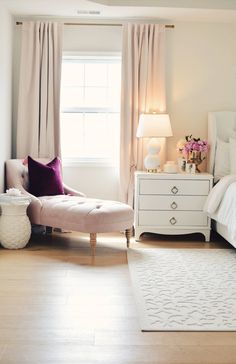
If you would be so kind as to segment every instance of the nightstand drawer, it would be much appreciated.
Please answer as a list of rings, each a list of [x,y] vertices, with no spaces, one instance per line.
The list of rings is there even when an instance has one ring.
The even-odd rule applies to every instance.
[[[162,226],[175,227],[180,226],[184,227],[189,226],[208,226],[208,221],[207,214],[202,212],[186,211],[179,212],[177,211],[140,211],[138,218],[139,225],[144,226]]]
[[[187,180],[161,179],[157,180],[151,179],[140,179],[139,191],[140,194],[157,195],[208,195],[210,188],[210,184],[209,180]]]
[[[206,196],[172,196],[150,195],[140,195],[139,198],[139,207],[138,205],[139,210],[166,210],[175,211],[173,210],[180,211],[186,210],[193,211],[202,211],[206,200]]]

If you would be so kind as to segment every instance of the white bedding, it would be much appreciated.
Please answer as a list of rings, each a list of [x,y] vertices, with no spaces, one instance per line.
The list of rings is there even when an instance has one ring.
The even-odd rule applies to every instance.
[[[231,238],[236,241],[236,175],[229,175],[222,178],[211,191],[207,199],[204,209],[211,218],[224,225],[228,228]]]

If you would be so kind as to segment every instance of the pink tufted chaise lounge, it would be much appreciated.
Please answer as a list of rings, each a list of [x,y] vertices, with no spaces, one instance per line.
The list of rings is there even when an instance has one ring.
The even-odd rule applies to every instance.
[[[32,195],[27,191],[28,187],[28,167],[23,165],[22,160],[18,159],[11,159],[6,162],[6,174],[7,188],[18,188],[22,193],[31,197],[31,201],[27,212],[31,223],[41,225],[68,230],[90,233],[90,243],[93,255],[95,253],[96,241],[96,234],[101,233],[119,231],[125,231],[127,242],[127,248],[129,244],[134,215],[132,208],[126,204],[114,201],[87,198],[84,194],[70,188],[63,184],[65,195],[36,197]],[[48,163],[49,159],[36,159],[42,163]]]

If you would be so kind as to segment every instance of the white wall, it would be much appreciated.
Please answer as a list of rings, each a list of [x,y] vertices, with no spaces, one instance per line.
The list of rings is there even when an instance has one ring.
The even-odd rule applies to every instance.
[[[12,88],[11,86],[12,80],[12,18],[10,14],[6,9],[4,5],[0,3],[0,192],[4,192],[4,164],[5,160],[11,158],[11,134],[12,112],[12,106],[11,102],[12,98],[11,92]]]
[[[170,113],[174,136],[168,139],[167,144],[168,159],[176,159],[176,141],[186,135],[191,134],[197,137],[207,137],[207,111],[222,110],[236,110],[236,24],[198,23],[175,23],[175,29],[167,29],[167,59],[166,66],[167,88],[167,111]],[[64,34],[64,51],[71,51],[79,50],[84,51],[121,51],[121,27],[110,27],[66,26]],[[88,195],[105,198],[117,198],[118,185],[115,170],[103,167],[97,168],[89,168],[81,167],[77,168],[65,167],[64,172],[64,177],[67,183],[83,191]],[[15,57],[19,57],[18,52],[15,46],[16,52]],[[20,32],[18,26],[16,32]],[[16,71],[15,80],[18,77]]]
[[[103,52],[107,52],[111,51],[116,52],[120,52],[122,45],[122,28],[119,26],[86,26],[65,26],[64,28],[63,51],[86,51],[91,52],[95,51]]]
[[[207,137],[207,115],[208,111],[226,110],[236,110],[236,24],[194,23],[176,23],[175,29],[167,31],[167,65],[166,69],[167,75],[167,108],[170,113],[174,136],[168,140],[168,159],[176,159],[176,143],[178,139],[186,135],[192,134],[197,137]]]

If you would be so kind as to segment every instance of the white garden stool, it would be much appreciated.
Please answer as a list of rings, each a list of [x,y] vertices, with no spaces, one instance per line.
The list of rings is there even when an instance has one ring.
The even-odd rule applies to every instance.
[[[31,201],[30,197],[24,196],[11,196],[7,194],[0,194],[0,203],[2,215],[0,217],[0,242],[2,246],[8,249],[17,249],[24,248],[27,244],[29,240],[31,233],[31,225],[28,217],[26,213],[27,208]]]

